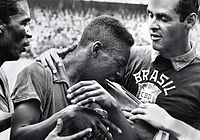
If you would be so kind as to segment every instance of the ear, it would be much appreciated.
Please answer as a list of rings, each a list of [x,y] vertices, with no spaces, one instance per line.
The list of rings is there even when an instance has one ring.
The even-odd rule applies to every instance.
[[[102,48],[102,43],[99,41],[97,41],[93,43],[92,47],[92,51],[91,52],[93,57],[96,58],[97,57],[99,53]]]
[[[191,13],[191,14],[187,16],[184,22],[185,24],[186,29],[191,29],[195,24],[197,20],[197,14],[195,13]]]

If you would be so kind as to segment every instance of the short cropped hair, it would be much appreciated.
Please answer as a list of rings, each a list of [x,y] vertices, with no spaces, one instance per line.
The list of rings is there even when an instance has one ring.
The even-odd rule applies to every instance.
[[[87,46],[90,42],[101,41],[101,42],[105,48],[112,45],[113,43],[113,41],[120,41],[124,43],[129,46],[131,46],[134,44],[134,40],[132,36],[127,30],[120,22],[120,21],[111,16],[103,15],[104,16],[100,16],[95,19],[87,26],[83,32],[81,39],[79,43],[80,46]]]
[[[3,22],[7,24],[8,23],[10,22],[10,16],[17,14],[18,11],[16,3],[19,1],[24,1],[22,0],[0,0],[0,18]]]
[[[180,21],[183,22],[189,14],[194,13],[198,14],[198,9],[199,7],[198,0],[179,0],[179,2],[176,8],[175,9],[176,13],[180,15]]]

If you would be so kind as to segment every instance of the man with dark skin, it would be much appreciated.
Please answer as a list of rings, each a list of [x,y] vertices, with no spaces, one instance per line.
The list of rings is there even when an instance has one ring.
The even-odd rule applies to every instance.
[[[189,39],[191,29],[195,24],[197,20],[198,4],[198,0],[150,0],[147,8],[149,28],[152,44],[151,46],[137,47],[132,47],[129,62],[125,70],[124,77],[119,83],[135,95],[143,102],[155,103],[163,108],[172,116],[194,127],[198,128],[199,124],[200,106],[199,94],[200,88],[200,77],[196,75],[200,75],[200,66],[199,56],[196,52],[197,45]],[[75,103],[80,104],[84,104],[90,101],[94,97],[98,99],[99,94],[89,93],[79,89],[86,88],[78,83],[78,84],[68,89],[68,93],[72,94],[67,96]],[[124,115],[128,118],[133,115],[129,111],[123,111]],[[174,139],[171,135],[170,139]]]
[[[18,4],[18,6],[14,6],[11,1],[7,1],[1,0],[0,3],[1,8],[0,9],[0,64],[1,66],[4,62],[9,61],[18,60],[20,57],[21,53],[26,51],[26,47],[29,46],[29,40],[32,36],[30,29],[28,24],[30,20],[30,16],[29,11],[25,13],[23,10],[19,10],[17,13],[17,9],[19,9],[24,6],[27,10],[28,6],[23,3]],[[11,116],[14,111],[13,105],[10,96],[8,84],[5,74],[4,74],[2,68],[1,71],[1,82],[0,91],[1,89],[0,96],[1,97],[0,104],[0,131],[2,131],[10,127],[10,120]],[[11,9],[12,7],[12,11],[7,9]],[[21,13],[23,14],[18,14]]]
[[[54,76],[49,68],[44,66],[39,63],[34,63],[23,70],[19,75],[12,95],[15,107],[15,111],[13,116],[11,128],[11,140],[35,139],[42,140],[46,137],[53,128],[58,118],[62,118],[64,125],[69,130],[75,130],[77,125],[83,127],[92,127],[94,135],[92,136],[97,139],[101,139],[101,133],[105,133],[108,134],[108,140],[113,138],[107,133],[111,132],[114,140],[119,140],[125,139],[128,140],[137,136],[132,131],[131,127],[122,113],[119,109],[115,100],[103,87],[105,84],[105,79],[117,79],[122,77],[122,70],[128,61],[131,46],[133,45],[134,41],[131,35],[117,19],[109,16],[100,16],[92,21],[85,29],[77,48],[63,59],[63,66],[58,66],[57,69],[58,73]],[[107,131],[102,124],[107,117],[100,119],[83,110],[83,106],[79,106],[71,105],[71,102],[66,97],[68,88],[78,83],[89,87],[86,89],[94,93],[98,92],[102,98],[96,99],[92,99],[90,103],[98,103],[103,109],[107,111],[108,119],[118,126],[122,131],[124,133],[118,134],[112,130]],[[103,131],[100,133],[96,132],[96,127]],[[90,85],[94,85],[95,88],[90,88]],[[109,102],[103,102],[105,98]],[[68,125],[70,122],[71,126]]]
[[[0,0],[0,65],[1,67],[3,63],[7,61],[11,61],[18,60],[20,57],[22,52],[25,52],[30,43],[29,43],[31,36],[32,38],[32,33],[29,26],[30,18],[30,13],[28,5],[26,1],[27,0]],[[11,121],[11,117],[14,111],[13,104],[11,100],[7,78],[2,69],[0,69],[0,124],[0,132],[1,132],[9,128],[10,126]],[[47,138],[46,140],[62,139],[59,137],[57,135],[58,130],[61,128],[62,120],[59,120],[55,129]],[[75,138],[81,138],[83,137],[87,134],[91,132],[91,129],[87,129],[85,130],[69,137],[62,137],[63,140],[67,139],[68,140],[72,140]],[[69,48],[66,53],[70,50]]]

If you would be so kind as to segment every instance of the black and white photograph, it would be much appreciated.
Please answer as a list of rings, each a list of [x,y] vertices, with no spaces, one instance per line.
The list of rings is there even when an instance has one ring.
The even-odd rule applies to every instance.
[[[0,0],[0,128],[0,140],[200,140],[200,0]]]

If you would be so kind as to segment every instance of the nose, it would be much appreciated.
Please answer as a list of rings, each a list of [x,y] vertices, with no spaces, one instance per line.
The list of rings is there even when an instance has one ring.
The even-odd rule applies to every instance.
[[[25,29],[26,33],[26,37],[29,38],[33,37],[32,36],[32,32],[30,28],[30,26],[26,26]]]
[[[148,19],[149,29],[153,31],[156,30],[160,29],[159,28],[159,22],[156,18],[155,16],[153,17]]]

